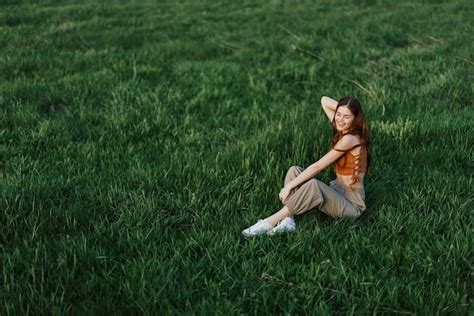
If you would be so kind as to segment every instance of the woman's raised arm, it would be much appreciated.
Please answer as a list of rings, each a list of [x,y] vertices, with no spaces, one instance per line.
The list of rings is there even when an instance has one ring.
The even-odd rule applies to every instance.
[[[324,96],[321,99],[321,105],[330,122],[333,120],[338,102],[330,97]]]

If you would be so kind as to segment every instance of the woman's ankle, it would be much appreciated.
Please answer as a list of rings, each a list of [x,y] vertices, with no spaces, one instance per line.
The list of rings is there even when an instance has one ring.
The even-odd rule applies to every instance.
[[[270,220],[270,217],[268,217],[264,219],[264,221],[273,227],[275,227],[278,223],[279,222],[274,223],[274,222]]]

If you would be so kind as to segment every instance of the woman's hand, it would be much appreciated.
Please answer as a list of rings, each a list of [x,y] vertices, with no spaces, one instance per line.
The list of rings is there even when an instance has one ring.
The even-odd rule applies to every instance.
[[[289,188],[285,187],[280,191],[279,196],[279,197],[282,203],[283,204],[285,205],[287,201],[286,201],[291,192],[290,192],[291,190]]]

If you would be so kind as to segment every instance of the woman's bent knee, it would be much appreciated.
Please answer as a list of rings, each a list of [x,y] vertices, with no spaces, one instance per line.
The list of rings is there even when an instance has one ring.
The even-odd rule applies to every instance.
[[[296,166],[291,166],[288,170],[287,174],[288,173],[296,173],[298,172],[300,167]]]
[[[302,168],[297,166],[293,166],[288,169],[288,170],[285,177],[284,184],[285,185],[289,182],[293,180],[295,178],[301,173],[302,169]]]

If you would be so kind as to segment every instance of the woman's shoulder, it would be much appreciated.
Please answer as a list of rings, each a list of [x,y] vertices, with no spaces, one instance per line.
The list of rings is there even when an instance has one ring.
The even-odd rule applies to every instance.
[[[359,144],[361,144],[361,137],[358,135],[350,134],[347,134],[343,135],[340,141],[341,141],[341,143],[347,146],[355,146]]]
[[[350,151],[356,147],[358,147],[360,143],[360,141],[355,135],[351,135],[347,134],[343,136],[342,136],[339,140],[333,147],[334,150],[341,152],[345,152]]]
[[[338,151],[349,152],[353,154],[358,154],[363,146],[362,138],[358,135],[350,134],[345,134],[336,145],[334,148]]]

